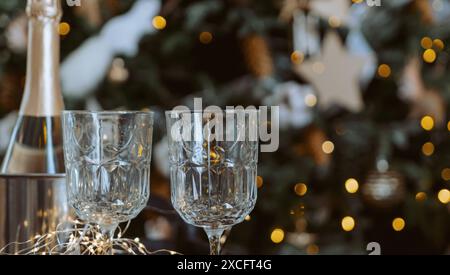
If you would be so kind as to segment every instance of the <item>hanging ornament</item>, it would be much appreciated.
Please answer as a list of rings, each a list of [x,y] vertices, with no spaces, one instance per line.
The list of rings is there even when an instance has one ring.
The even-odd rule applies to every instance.
[[[388,160],[391,154],[391,139],[388,133],[384,132],[379,132],[378,155],[376,162],[376,169],[369,173],[365,183],[361,189],[364,198],[367,203],[373,207],[388,208],[397,205],[404,199],[406,188],[403,176],[399,173],[391,169]]]
[[[364,17],[366,16],[369,10],[368,5],[352,5],[352,6],[349,18],[349,29],[350,31],[346,39],[346,44],[349,52],[354,55],[362,57],[366,61],[361,73],[361,77],[360,82],[365,89],[369,84],[373,78],[377,69],[377,65],[378,63],[376,54],[369,44],[362,32],[361,26],[362,26]]]
[[[316,241],[317,237],[315,234],[313,234],[305,232],[298,232],[290,233],[291,232],[287,233],[286,239],[287,243],[288,243],[294,246],[298,249],[304,249]]]
[[[319,22],[318,18],[312,15],[308,12],[302,9],[298,9],[294,14],[293,21],[293,40],[294,51],[305,56],[311,56],[316,54],[320,50],[320,45]]]
[[[367,87],[375,75],[375,73],[377,70],[377,65],[378,61],[375,53],[369,45],[361,31],[362,30],[356,29],[352,29],[349,34],[346,41],[347,46],[350,53],[355,56],[358,56],[365,60],[365,62],[361,72],[360,83],[363,87]]]
[[[410,116],[416,119],[420,118],[426,115],[432,116],[434,119],[436,124],[441,126],[445,124],[446,108],[445,101],[437,90],[426,88],[421,73],[421,61],[416,57],[411,59],[405,67],[403,74],[400,81],[400,96],[406,101],[410,102],[412,105]]]
[[[365,200],[370,205],[375,207],[384,208],[388,208],[396,205],[400,203],[403,199],[405,195],[405,184],[402,175],[397,172],[393,171],[383,171],[377,170],[369,173],[366,183],[362,187],[362,193]]]
[[[309,0],[285,0],[284,2],[279,16],[282,21],[287,22],[293,21],[293,49],[297,55],[308,56],[316,54],[319,50],[320,39],[319,30],[319,18],[311,13],[309,10]],[[298,63],[294,60],[295,63]]]
[[[349,55],[343,46],[339,37],[336,32],[329,32],[324,39],[322,52],[320,56],[316,56],[295,67],[296,72],[308,80],[315,88],[319,96],[319,106],[325,110],[334,105],[343,107],[353,112],[358,112],[362,110],[364,106],[359,85],[359,78],[363,67],[365,63],[365,59],[361,57]]]
[[[312,233],[308,233],[308,222],[305,216],[305,205],[301,203],[294,207],[291,211],[291,215],[295,216],[295,232],[288,232],[286,235],[286,242],[298,249],[302,250],[306,249],[315,243],[317,239],[317,235]]]
[[[127,68],[125,67],[125,63],[123,59],[121,58],[115,58],[112,63],[111,69],[110,70],[108,76],[111,82],[116,83],[121,83],[125,82],[128,78],[129,76],[129,72]]]
[[[244,38],[242,43],[242,47],[245,60],[248,68],[253,75],[257,77],[262,78],[268,77],[272,75],[274,68],[273,60],[266,40],[262,36],[255,34],[251,34]]]
[[[296,231],[292,233],[287,233],[286,240],[288,243],[294,246],[299,249],[304,249],[308,246],[312,244],[317,240],[317,235],[313,234],[307,232],[307,222],[305,218],[301,217],[296,220],[295,225]]]
[[[312,108],[315,104],[316,98],[312,89],[309,85],[301,85],[293,81],[282,83],[276,86],[273,94],[263,100],[264,105],[269,106],[279,106],[279,111],[280,129],[287,129],[292,128],[296,129],[304,127],[311,123],[313,114],[312,113]]]
[[[8,47],[15,53],[20,54],[25,52],[27,48],[27,29],[28,19],[25,13],[22,13],[11,21],[7,27],[5,34]]]

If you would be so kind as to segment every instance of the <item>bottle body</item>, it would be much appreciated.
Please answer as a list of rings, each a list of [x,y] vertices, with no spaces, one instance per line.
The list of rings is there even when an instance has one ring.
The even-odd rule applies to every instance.
[[[28,0],[27,13],[29,18],[27,64],[26,81],[19,116],[10,143],[9,147],[1,168],[1,173],[8,174],[55,174],[64,173],[62,142],[61,115],[64,105],[60,89],[59,66],[59,39],[58,28],[62,13],[60,0]]]

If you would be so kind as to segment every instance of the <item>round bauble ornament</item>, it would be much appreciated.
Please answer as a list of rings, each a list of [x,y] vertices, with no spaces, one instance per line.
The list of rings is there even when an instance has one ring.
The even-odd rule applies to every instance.
[[[403,176],[400,173],[393,171],[382,172],[378,171],[374,171],[369,174],[366,183],[362,187],[362,193],[365,201],[370,205],[375,207],[384,208],[388,208],[396,205],[400,203],[403,199],[405,195],[405,184]]]

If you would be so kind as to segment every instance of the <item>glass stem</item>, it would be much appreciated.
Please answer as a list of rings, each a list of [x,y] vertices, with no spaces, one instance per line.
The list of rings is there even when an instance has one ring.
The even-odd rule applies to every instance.
[[[221,245],[220,241],[222,234],[223,236],[224,229],[212,228],[205,228],[209,241],[210,245],[210,255],[220,255],[221,249]]]
[[[103,234],[104,238],[106,238],[106,243],[104,247],[102,248],[105,255],[113,255],[113,242],[114,234],[118,226],[118,224],[110,224],[106,225],[102,225],[100,226],[102,234]]]

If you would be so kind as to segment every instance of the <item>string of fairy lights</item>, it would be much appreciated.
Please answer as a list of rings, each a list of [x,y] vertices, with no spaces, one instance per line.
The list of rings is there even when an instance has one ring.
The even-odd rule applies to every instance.
[[[163,254],[176,255],[180,253],[165,249],[154,251],[150,251],[141,243],[139,238],[129,239],[123,237],[130,225],[130,221],[128,221],[124,228],[118,227],[118,232],[113,238],[109,239],[104,235],[98,225],[86,224],[80,220],[69,218],[65,221],[55,226],[55,230],[42,235],[38,234],[29,240],[22,242],[12,242],[3,247],[0,247],[0,255],[113,255],[154,255]]]
[[[445,50],[445,43],[439,38],[433,38],[426,36],[421,39],[420,44],[423,50],[421,55],[424,62],[430,64],[434,63],[437,59],[439,53]],[[355,217],[348,215],[341,218],[340,228],[346,232],[352,232],[357,226],[357,221]],[[343,184],[345,191],[350,194],[357,194],[360,188],[360,184],[356,178],[348,178]],[[275,244],[281,244],[285,239],[285,230],[281,228],[274,228],[270,233],[269,239]],[[425,115],[420,120],[420,125],[423,130],[429,132],[435,128],[435,119],[430,115]],[[381,63],[377,69],[377,74],[380,78],[389,79],[393,73],[390,64]],[[395,232],[401,232],[407,227],[407,221],[402,217],[394,217],[391,224],[392,228]],[[153,18],[151,23],[154,28],[158,30],[164,30],[167,26],[167,21],[162,15],[158,15]],[[450,201],[450,192],[446,187],[437,192],[436,199],[443,204],[448,204]],[[308,185],[305,183],[296,183],[293,189],[294,193],[300,197],[306,196],[308,192]],[[436,149],[434,145],[430,140],[422,145],[422,154],[426,157],[431,157],[434,153]],[[210,44],[214,38],[212,33],[208,31],[203,31],[198,34],[198,41],[203,44]],[[293,51],[290,56],[291,62],[295,65],[301,64],[305,59],[305,54],[298,51]],[[327,140],[322,143],[321,150],[326,154],[331,155],[335,150],[335,145],[332,140]],[[59,26],[59,35],[64,36],[69,35],[72,26],[67,22],[61,22]],[[309,93],[304,100],[305,105],[312,108],[316,106],[318,102],[317,96]],[[416,202],[422,202],[428,199],[428,193],[421,191],[415,195]],[[320,248],[314,243],[306,247],[307,254],[317,254]],[[330,17],[328,21],[329,25],[333,28],[338,28],[341,24],[338,18]],[[450,168],[444,168],[441,172],[441,178],[445,181],[450,181]],[[257,188],[263,188],[264,183],[262,176],[257,176]],[[353,0],[354,3],[361,3],[363,0]],[[450,120],[447,124],[448,131],[450,131]],[[245,220],[250,221],[252,216],[247,216]],[[316,68],[316,70],[321,70],[321,68]]]

